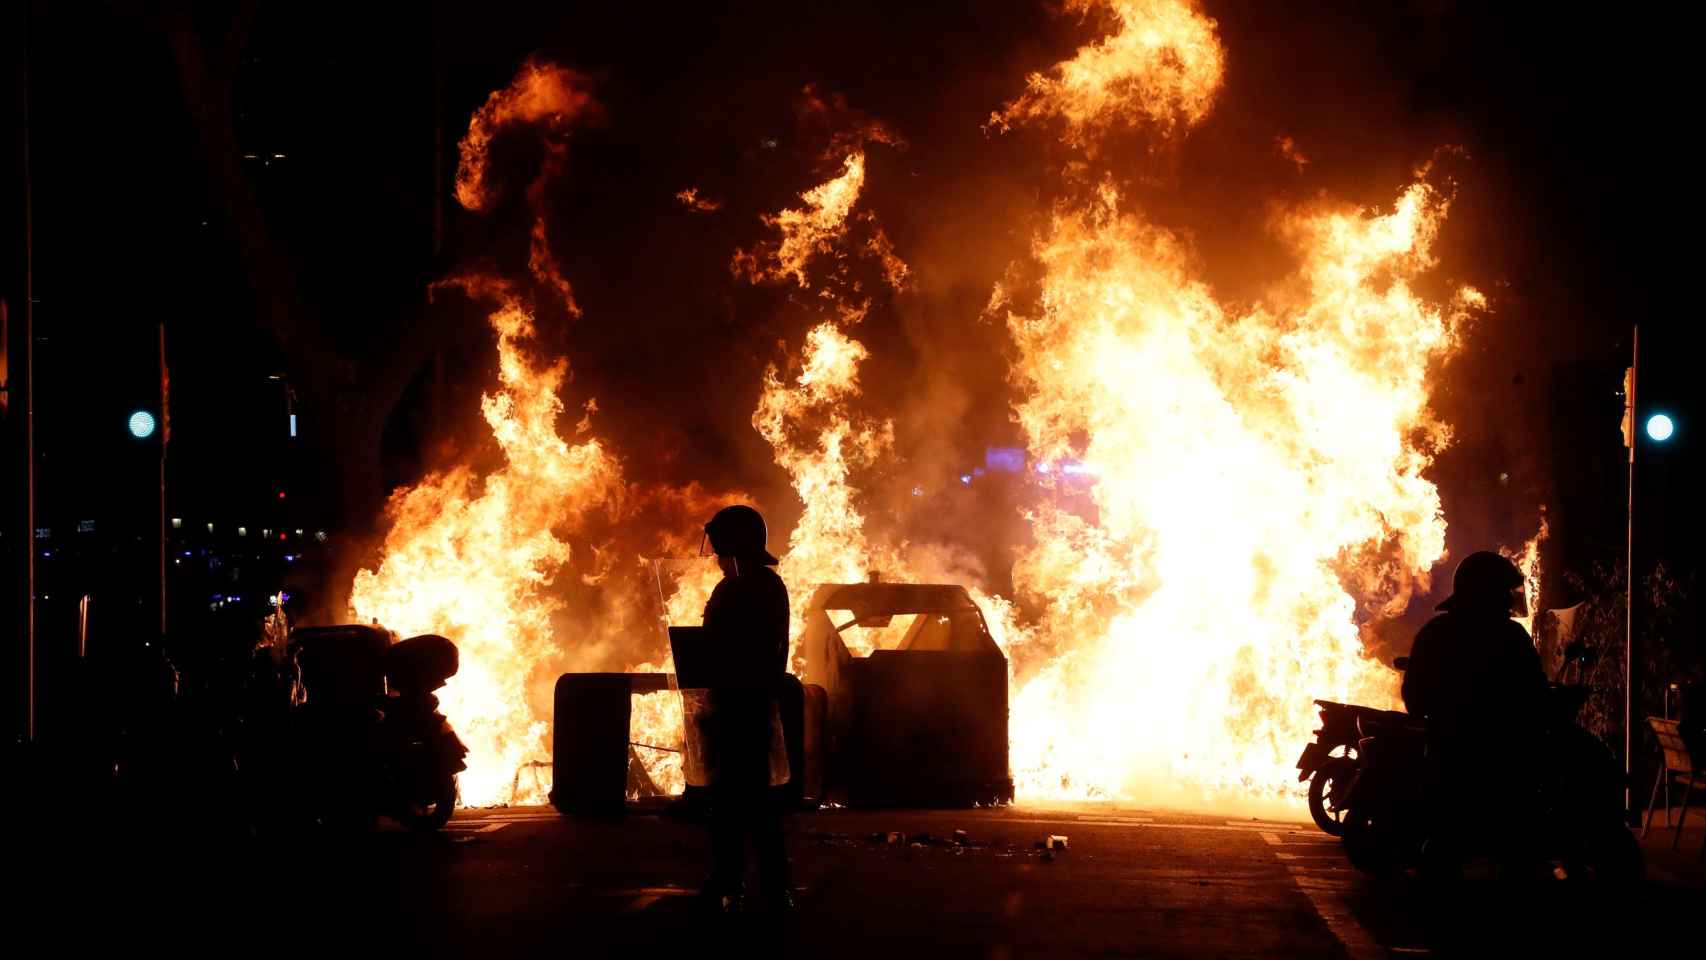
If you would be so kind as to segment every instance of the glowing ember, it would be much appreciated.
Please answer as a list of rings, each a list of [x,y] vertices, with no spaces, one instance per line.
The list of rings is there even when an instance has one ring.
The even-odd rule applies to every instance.
[[[721,202],[702,195],[697,187],[689,187],[680,191],[675,195],[677,200],[693,212],[702,213],[714,212],[722,208]]]

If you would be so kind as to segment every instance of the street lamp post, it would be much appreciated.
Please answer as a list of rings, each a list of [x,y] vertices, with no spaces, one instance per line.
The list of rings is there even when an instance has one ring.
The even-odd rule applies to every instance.
[[[1639,355],[1638,325],[1632,328],[1631,364],[1625,376],[1625,422],[1624,435],[1628,453],[1628,493],[1626,518],[1626,625],[1625,700],[1624,722],[1625,810],[1634,813],[1632,789],[1635,711],[1637,674],[1636,669],[1636,646],[1634,626],[1635,569],[1634,540],[1635,458],[1638,436],[1636,396]]]
[[[159,444],[158,478],[157,541],[157,564],[159,585],[159,631],[163,639],[168,629],[167,507],[167,448],[170,437],[169,374],[167,364],[165,323],[158,324],[159,393],[161,438]]]

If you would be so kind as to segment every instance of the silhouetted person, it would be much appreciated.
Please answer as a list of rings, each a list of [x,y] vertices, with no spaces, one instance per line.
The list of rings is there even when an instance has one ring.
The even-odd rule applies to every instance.
[[[1454,572],[1452,596],[1438,606],[1443,613],[1429,621],[1415,638],[1401,692],[1407,712],[1427,718],[1430,767],[1442,792],[1436,812],[1447,819],[1441,825],[1456,832],[1477,830],[1481,813],[1467,810],[1463,799],[1487,789],[1505,797],[1500,788],[1518,788],[1531,783],[1532,762],[1540,752],[1548,683],[1528,632],[1511,617],[1526,606],[1523,575],[1509,559],[1485,550],[1466,557]]]
[[[709,693],[705,751],[710,790],[710,821],[713,861],[710,882],[703,894],[705,904],[724,913],[738,910],[745,869],[745,844],[750,837],[757,857],[762,898],[767,907],[784,911],[792,906],[779,805],[771,790],[771,757],[779,685],[786,671],[789,622],[788,591],[773,568],[779,561],[767,551],[767,530],[762,516],[751,507],[740,505],[722,508],[704,528],[724,575],[706,604],[703,622],[722,658]]]
[[[1513,562],[1495,553],[1482,551],[1463,559],[1454,573],[1452,596],[1438,606],[1444,612],[1427,623],[1416,637],[1401,690],[1407,711],[1427,718],[1431,737],[1452,749],[1476,750],[1479,744],[1498,741],[1510,727],[1520,730],[1541,726],[1547,682],[1531,637],[1511,616],[1525,601],[1521,593],[1525,581]]]

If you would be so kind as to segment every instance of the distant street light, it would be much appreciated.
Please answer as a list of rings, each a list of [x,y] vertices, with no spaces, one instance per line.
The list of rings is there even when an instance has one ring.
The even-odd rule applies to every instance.
[[[1664,414],[1655,414],[1646,422],[1646,430],[1649,437],[1655,441],[1662,442],[1670,439],[1674,431],[1674,424],[1670,417]]]
[[[139,410],[133,413],[128,420],[128,427],[133,436],[139,439],[145,439],[151,436],[156,428],[156,421],[153,415],[146,411]]]

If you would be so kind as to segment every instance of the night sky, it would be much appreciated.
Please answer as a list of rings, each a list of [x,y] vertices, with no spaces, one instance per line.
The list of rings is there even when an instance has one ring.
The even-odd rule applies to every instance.
[[[598,397],[597,433],[616,439],[631,478],[751,490],[784,529],[793,521],[786,480],[748,424],[765,365],[782,359],[812,319],[777,290],[733,282],[727,258],[764,233],[758,218],[824,178],[824,131],[799,122],[794,104],[808,82],[901,134],[905,150],[873,146],[867,201],[920,278],[917,291],[878,305],[860,332],[905,465],[886,483],[943,482],[993,445],[1018,441],[1007,407],[1003,329],[975,321],[1004,266],[1023,253],[1045,198],[1046,137],[984,133],[987,114],[1098,31],[1035,2],[694,5],[682,8],[488,2],[435,5],[402,15],[329,4],[32,4],[28,34],[43,515],[78,516],[125,486],[123,418],[152,390],[155,325],[166,323],[172,378],[172,512],[237,521],[288,487],[293,514],[358,544],[376,528],[385,492],[435,466],[482,454],[475,418],[496,357],[478,308],[452,295],[427,302],[428,283],[470,263],[525,263],[528,212],[519,194],[540,160],[526,138],[498,142],[495,158],[509,194],[487,218],[463,212],[449,197],[456,143],[472,111],[534,53],[592,75],[604,119],[572,134],[568,174],[548,201],[555,253],[585,316],[541,315],[542,344],[572,361],[569,408]],[[1625,482],[1618,390],[1633,322],[1643,325],[1643,408],[1672,410],[1682,428],[1668,449],[1642,448],[1643,544],[1692,571],[1701,420],[1690,330],[1697,220],[1688,32],[1638,20],[1421,0],[1401,3],[1205,3],[1228,52],[1220,105],[1177,151],[1156,153],[1135,136],[1112,146],[1151,217],[1188,235],[1218,296],[1247,303],[1287,270],[1285,251],[1264,229],[1273,204],[1325,195],[1364,205],[1389,204],[1417,165],[1433,160],[1458,191],[1438,248],[1441,284],[1474,283],[1492,307],[1437,378],[1435,406],[1459,440],[1435,465],[1455,553],[1531,535],[1543,503],[1553,524],[1548,569],[1579,569],[1622,553]],[[975,505],[931,519],[924,535],[986,537],[991,555],[1011,546],[1012,524],[967,533]],[[690,184],[726,202],[715,216],[692,216],[673,197]],[[303,434],[293,447],[284,436],[285,385],[295,390]],[[1275,136],[1291,136],[1311,161],[1302,174],[1273,150]]]

